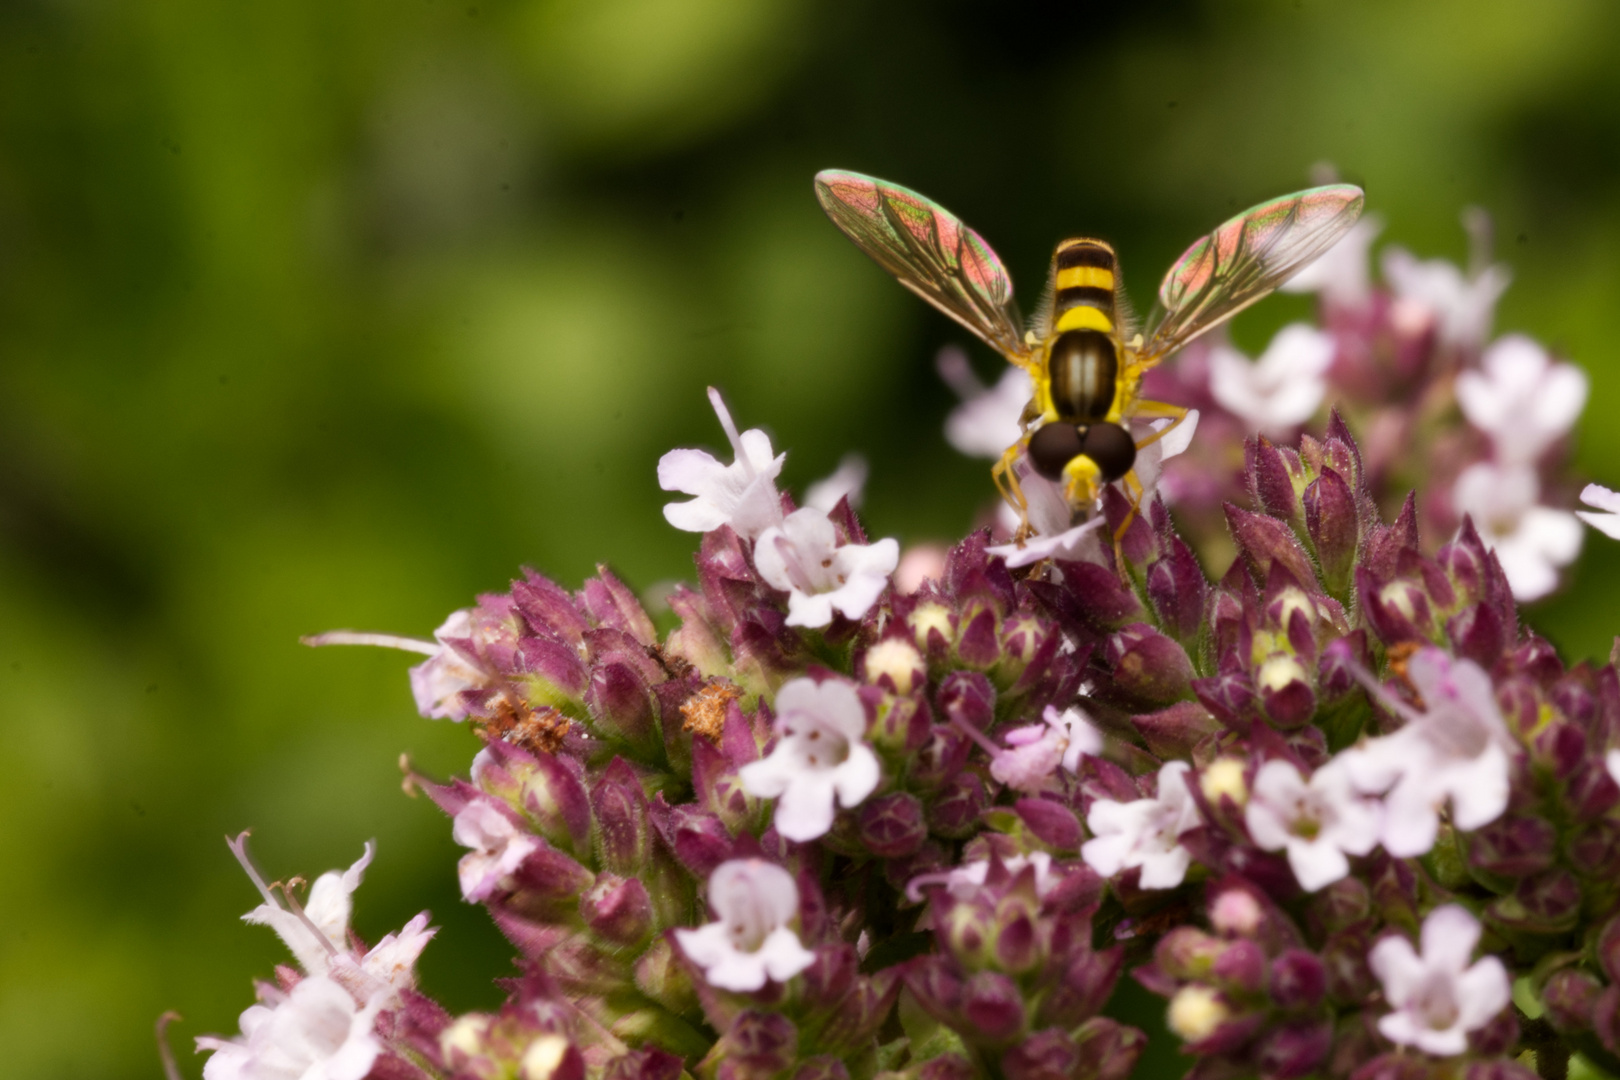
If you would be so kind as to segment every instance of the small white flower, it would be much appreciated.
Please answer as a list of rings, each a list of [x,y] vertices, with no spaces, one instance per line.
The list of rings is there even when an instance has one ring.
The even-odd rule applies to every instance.
[[[1498,461],[1510,463],[1534,463],[1550,446],[1570,432],[1585,406],[1590,384],[1584,372],[1573,364],[1554,363],[1546,350],[1526,335],[1507,335],[1491,344],[1481,356],[1479,370],[1467,370],[1458,375],[1455,391],[1460,408],[1471,424],[1491,437]]]
[[[1332,335],[1303,323],[1294,323],[1279,330],[1257,361],[1251,364],[1238,349],[1224,342],[1214,345],[1209,355],[1210,391],[1221,406],[1260,433],[1272,437],[1285,437],[1311,418],[1319,407],[1327,391],[1325,376],[1337,349]]]
[[[1362,217],[1337,243],[1279,287],[1281,291],[1297,293],[1316,292],[1330,305],[1342,308],[1362,308],[1371,295],[1369,261],[1370,248],[1383,227],[1383,222],[1373,215]]]
[[[1489,675],[1470,659],[1454,659],[1438,648],[1426,647],[1409,658],[1405,674],[1425,704],[1422,713],[1396,698],[1363,672],[1363,681],[1386,707],[1405,718],[1407,725],[1390,735],[1376,738],[1339,756],[1358,788],[1372,794],[1386,793],[1381,842],[1390,854],[1400,858],[1420,856],[1431,849],[1437,836],[1439,807],[1449,799],[1452,821],[1460,830],[1475,830],[1499,817],[1508,806],[1510,758],[1516,744],[1501,715]]]
[[[1576,516],[1609,537],[1620,539],[1620,494],[1598,484],[1588,484],[1581,493],[1581,501],[1601,512],[1576,511]]]
[[[775,697],[777,743],[771,755],[738,770],[744,789],[758,798],[778,798],[774,820],[778,833],[790,841],[805,842],[823,836],[833,824],[836,803],[848,809],[860,804],[877,786],[882,775],[877,757],[864,740],[867,723],[865,710],[854,688],[845,682],[830,679],[819,684],[808,678],[797,678],[783,685]]]
[[[1200,417],[1199,410],[1190,410],[1181,422],[1160,439],[1140,449],[1133,469],[1143,492],[1141,498],[1145,504],[1157,489],[1161,478],[1164,462],[1181,454],[1189,449],[1197,429]],[[1167,418],[1154,419],[1132,418],[1128,423],[1133,436],[1139,443],[1152,434],[1166,429],[1173,421]],[[1123,485],[1123,480],[1115,483]]]
[[[1469,966],[1481,932],[1480,923],[1460,905],[1447,905],[1430,912],[1421,929],[1421,957],[1404,937],[1392,936],[1379,941],[1369,953],[1369,966],[1382,982],[1385,998],[1395,1011],[1379,1019],[1379,1029],[1383,1035],[1401,1046],[1412,1046],[1434,1056],[1454,1056],[1467,1050],[1467,1033],[1482,1028],[1509,1004],[1511,993],[1509,977],[1500,960],[1490,955]]]
[[[863,500],[864,488],[869,472],[868,463],[861,454],[852,453],[844,455],[835,471],[826,477],[809,485],[805,492],[804,505],[830,514],[841,499],[848,498],[851,509],[858,509]]]
[[[1557,588],[1560,569],[1573,561],[1579,553],[1583,534],[1575,514],[1539,505],[1540,485],[1534,470],[1528,465],[1501,465],[1480,461],[1463,470],[1453,488],[1453,505],[1459,515],[1469,514],[1486,546],[1494,550],[1516,600],[1536,600]]]
[[[198,1050],[214,1052],[204,1067],[204,1080],[364,1080],[383,1048],[374,1031],[377,1015],[386,1000],[381,993],[361,1008],[341,985],[323,976],[313,975],[302,980],[286,994],[267,984],[259,984],[260,1004],[250,1007],[240,1017],[242,1035],[231,1040],[206,1035],[196,1040]]]
[[[726,466],[705,451],[681,448],[667,453],[659,461],[658,476],[661,489],[697,496],[688,502],[667,504],[663,512],[670,524],[685,531],[708,532],[727,524],[745,539],[754,539],[767,528],[782,521],[781,501],[775,485],[786,455],[773,456],[769,435],[756,428],[739,433],[718,391],[711,387],[708,395],[734,452],[734,462]]]
[[[929,885],[943,884],[951,895],[958,900],[969,900],[978,894],[989,878],[990,860],[978,860],[947,871],[920,874],[907,884],[906,895],[913,903],[921,901],[924,889]],[[1034,867],[1036,895],[1044,898],[1062,879],[1061,875],[1052,873],[1052,858],[1048,853],[1036,851],[1028,855],[1014,854],[1000,859],[1010,875],[1017,876],[1027,867]]]
[[[1620,784],[1620,750],[1610,749],[1605,756],[1605,769],[1616,784]]]
[[[1017,790],[1031,793],[1039,790],[1060,765],[1072,773],[1078,771],[1082,754],[1099,754],[1103,747],[1103,736],[1078,708],[1072,707],[1061,712],[1049,704],[1043,714],[1044,723],[1025,726],[1007,731],[1003,737],[1007,748],[993,750],[990,771],[993,778]]]
[[[898,540],[887,538],[868,545],[838,544],[836,528],[824,511],[807,506],[787,516],[783,524],[765,529],[759,536],[753,557],[760,576],[773,587],[790,592],[787,625],[823,628],[832,621],[835,609],[853,620],[862,617],[882,593],[899,561]]]
[[[1180,885],[1190,864],[1190,854],[1179,843],[1179,836],[1200,824],[1197,808],[1185,782],[1190,767],[1182,761],[1167,761],[1159,771],[1157,796],[1124,803],[1101,799],[1094,802],[1087,815],[1087,824],[1094,837],[1081,846],[1082,859],[1102,876],[1111,877],[1131,867],[1141,867],[1140,884],[1143,889],[1167,889]]]
[[[1333,761],[1316,771],[1307,782],[1292,763],[1274,758],[1260,767],[1244,814],[1248,830],[1258,847],[1270,851],[1286,849],[1291,868],[1301,887],[1313,892],[1344,877],[1349,871],[1347,855],[1365,855],[1377,845],[1381,824],[1378,804],[1354,791],[1347,769]]]
[[[1010,365],[993,388],[987,388],[975,377],[965,352],[954,346],[947,346],[938,353],[936,365],[941,377],[964,401],[948,415],[945,425],[945,438],[957,450],[967,456],[997,459],[1024,435],[1020,418],[1033,395],[1033,386],[1027,371]]]
[[[315,647],[331,645],[362,645],[392,648],[427,655],[429,659],[409,669],[410,684],[420,715],[429,718],[462,721],[469,713],[461,698],[462,691],[484,689],[492,680],[492,674],[471,661],[449,644],[447,639],[474,639],[481,633],[488,635],[502,632],[499,624],[486,620],[475,624],[473,611],[466,609],[453,612],[435,632],[435,641],[430,642],[398,635],[340,630],[301,638],[304,644]]]
[[[482,901],[510,883],[511,876],[539,846],[537,839],[521,830],[510,818],[487,799],[474,799],[466,804],[453,820],[453,838],[457,843],[473,849],[458,862],[459,879],[464,898],[470,902]]]
[[[419,913],[397,934],[388,934],[362,956],[353,948],[349,934],[353,895],[374,855],[374,845],[368,841],[361,857],[345,871],[328,871],[315,880],[301,909],[283,905],[264,882],[245,851],[246,833],[229,843],[232,850],[266,901],[242,917],[249,924],[269,926],[279,935],[307,974],[332,976],[362,1002],[381,992],[404,989],[414,985],[414,963],[436,930],[427,926],[428,913]]]
[[[1398,321],[1420,321],[1435,324],[1440,343],[1465,348],[1477,348],[1487,339],[1493,319],[1495,305],[1511,280],[1511,275],[1505,266],[1491,265],[1475,276],[1467,276],[1455,265],[1443,259],[1421,261],[1403,248],[1389,247],[1384,250],[1382,258],[1383,275],[1397,296],[1396,309],[1391,315]]]
[[[704,971],[705,978],[713,987],[736,992],[749,992],[763,988],[768,978],[785,983],[813,963],[814,956],[787,924],[799,914],[799,892],[792,876],[786,869],[758,858],[724,861],[710,876],[708,898],[717,920],[696,930],[676,929],[677,942],[690,960]]]

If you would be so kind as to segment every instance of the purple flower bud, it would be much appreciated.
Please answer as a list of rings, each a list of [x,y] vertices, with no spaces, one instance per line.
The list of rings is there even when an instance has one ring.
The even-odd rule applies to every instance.
[[[1307,555],[1286,523],[1270,517],[1244,510],[1229,503],[1224,506],[1228,525],[1252,577],[1257,581],[1266,581],[1274,564],[1279,564],[1291,574],[1297,582],[1306,583],[1316,581],[1316,573]]]
[[[1311,682],[1311,673],[1298,657],[1284,653],[1276,653],[1262,662],[1254,675],[1254,683],[1267,717],[1276,728],[1290,730],[1301,727],[1310,721],[1316,710],[1316,698]]]
[[[860,839],[872,854],[882,858],[897,858],[912,854],[921,847],[928,834],[921,803],[915,796],[904,792],[898,792],[869,800],[861,805],[857,820]]]
[[[1620,984],[1620,916],[1616,916],[1608,921],[1603,927],[1597,940],[1596,951],[1598,961],[1611,984]]]
[[[937,954],[925,954],[906,962],[902,973],[905,986],[929,1014],[942,1021],[950,1021],[956,1017],[961,1007],[964,988],[962,980],[954,973],[945,957]]]
[[[995,972],[979,972],[969,978],[963,986],[961,1014],[970,1029],[961,1033],[978,1043],[1003,1044],[1018,1036],[1025,1026],[1024,1001],[1016,983],[1008,976]]]
[[[692,981],[692,970],[683,955],[673,943],[670,935],[666,933],[655,940],[634,963],[634,986],[649,998],[674,1014],[683,1014],[696,1007],[698,1000]]]
[[[959,965],[968,970],[975,970],[990,966],[998,928],[992,910],[986,905],[969,901],[952,901],[941,899],[936,901],[935,923],[937,936],[943,948],[947,950]]]
[[[1487,873],[1510,877],[1524,877],[1543,871],[1552,865],[1557,853],[1557,832],[1551,824],[1543,819],[1525,816],[1505,816],[1468,835],[1467,859],[1470,866]]]
[[[913,760],[909,778],[917,788],[926,792],[937,789],[960,772],[970,756],[972,744],[966,735],[954,727],[936,724],[931,730],[929,739]]]
[[[1482,1027],[1471,1032],[1468,1038],[1470,1049],[1479,1055],[1492,1057],[1505,1054],[1518,1043],[1520,1036],[1520,1027],[1512,1009],[1504,1009]]]
[[[645,794],[633,770],[623,759],[615,757],[609,764],[592,792],[592,805],[597,827],[597,854],[604,869],[623,874],[632,874],[641,869],[651,850],[652,828]]]
[[[617,737],[640,749],[649,749],[654,745],[657,734],[652,698],[649,687],[635,667],[617,661],[598,665],[592,670],[585,699],[598,725],[610,738]]]
[[[568,592],[532,569],[524,568],[524,579],[513,582],[511,594],[515,606],[536,633],[572,645],[578,644],[591,625]]]
[[[1299,456],[1294,450],[1278,447],[1262,435],[1245,439],[1245,460],[1248,485],[1256,503],[1269,516],[1299,525],[1303,523],[1304,512],[1300,494],[1305,485],[1305,470]]]
[[[961,630],[956,643],[956,653],[960,662],[970,667],[984,669],[992,667],[1000,658],[1000,646],[996,612],[988,606],[979,606],[977,612],[971,607],[964,610]]]
[[[623,878],[603,872],[581,898],[581,915],[594,932],[615,944],[630,946],[645,941],[654,929],[654,917],[651,900],[644,885],[637,878]]]
[[[781,1014],[747,1010],[739,1014],[705,1060],[720,1062],[722,1066],[734,1065],[740,1067],[739,1077],[769,1076],[790,1066],[796,1058],[798,1035],[793,1023]]]
[[[1001,1073],[1009,1080],[1059,1080],[1075,1075],[1082,1063],[1078,1049],[1067,1033],[1057,1028],[1048,1028],[1034,1033],[1006,1052],[1001,1059]]]
[[[990,800],[982,778],[975,772],[964,770],[951,777],[941,789],[938,795],[927,807],[927,820],[930,831],[944,837],[955,839],[967,836],[978,827],[980,816],[989,804]]]
[[[1370,944],[1365,933],[1359,930],[1346,930],[1331,936],[1319,953],[1327,976],[1327,990],[1330,998],[1336,1002],[1347,1005],[1358,1005],[1380,986],[1368,966],[1367,957]]]
[[[523,780],[521,806],[547,840],[566,851],[582,856],[590,852],[591,804],[583,780],[581,767],[573,758],[540,752],[532,756],[534,767]]]
[[[1192,687],[1198,699],[1223,725],[1240,734],[1247,734],[1256,720],[1260,719],[1260,702],[1247,672],[1234,671],[1193,681]]]
[[[945,1054],[930,1060],[923,1064],[918,1075],[918,1080],[975,1080],[980,1074],[966,1059],[954,1054]]]
[[[1191,683],[1194,674],[1190,660],[1181,645],[1145,623],[1136,623],[1111,636],[1107,642],[1106,659],[1112,671],[1115,689],[1131,698],[1151,704],[1163,705],[1192,696]]]
[[[1313,1072],[1325,1061],[1333,1043],[1332,1025],[1326,1021],[1309,1021],[1278,1027],[1266,1034],[1258,1043],[1254,1052],[1254,1063],[1264,1080],[1296,1080]]]
[[[580,595],[580,604],[597,623],[617,629],[646,646],[656,645],[659,639],[656,630],[637,596],[604,566],[598,566],[598,577],[586,581]]]
[[[818,1055],[808,1059],[791,1074],[791,1080],[849,1080],[849,1072],[842,1060],[830,1055]]]
[[[818,947],[815,951],[815,960],[801,974],[804,984],[804,1005],[812,1013],[824,1013],[846,998],[855,984],[858,975],[859,959],[854,948],[847,944]]]
[[[1183,701],[1157,712],[1136,715],[1131,718],[1131,724],[1142,737],[1151,753],[1164,760],[1191,757],[1194,749],[1220,730],[1220,725],[1207,708],[1197,702]]]
[[[681,1058],[664,1050],[650,1046],[621,1055],[609,1061],[602,1075],[602,1080],[679,1080],[684,1064]]]
[[[1533,739],[1531,745],[1532,757],[1538,763],[1550,768],[1558,779],[1566,780],[1586,761],[1586,739],[1584,733],[1573,724],[1555,720],[1544,725]]]
[[[1056,801],[1042,798],[1022,798],[1015,803],[1014,810],[1028,831],[1044,845],[1060,852],[1078,851],[1083,837],[1079,820],[1071,810]]]
[[[1123,1080],[1130,1075],[1147,1044],[1146,1035],[1138,1029],[1123,1025],[1113,1019],[1099,1016],[1086,1021],[1072,1036],[1086,1067],[1081,1071],[1070,1075],[1081,1080]]]
[[[1358,596],[1363,611],[1378,636],[1387,644],[1402,642],[1427,643],[1433,629],[1434,619],[1429,597],[1418,585],[1406,579],[1397,579],[1383,584],[1362,565],[1358,565],[1355,572]]]
[[[1463,1080],[1536,1080],[1539,1074],[1519,1062],[1505,1058],[1497,1058],[1493,1060],[1477,1060],[1470,1063],[1463,1074]]]
[[[1149,568],[1146,584],[1149,596],[1161,625],[1173,636],[1185,644],[1194,641],[1203,619],[1209,583],[1191,550],[1179,537],[1171,536],[1164,555]]]
[[[1593,1009],[1593,1028],[1604,1047],[1612,1053],[1620,1053],[1620,986],[1612,985],[1603,990],[1596,1000]]]
[[[1016,975],[1023,975],[1041,967],[1046,958],[1046,950],[1042,946],[1035,922],[1035,911],[1026,906],[1012,903],[1000,905],[996,914],[997,927],[994,933],[993,953],[996,966],[1003,971]]]
[[[1620,824],[1604,818],[1580,829],[1568,840],[1568,852],[1571,866],[1579,872],[1596,878],[1611,878],[1620,872]]]
[[[1327,932],[1340,930],[1366,917],[1371,912],[1371,899],[1367,886],[1356,877],[1346,877],[1329,885],[1314,895],[1311,902],[1311,914]]]
[[[1124,965],[1124,949],[1118,946],[1100,951],[1080,947],[1071,955],[1061,983],[1054,987],[1041,1003],[1039,1022],[1056,1024],[1068,1028],[1100,1011],[1106,1004],[1116,986]]]
[[[1446,1074],[1437,1069],[1432,1059],[1423,1058],[1398,1051],[1381,1054],[1359,1065],[1350,1075],[1350,1080],[1437,1080]]]
[[[1548,1020],[1559,1031],[1568,1034],[1577,1034],[1591,1029],[1595,1007],[1603,988],[1601,983],[1589,974],[1574,968],[1564,968],[1554,973],[1546,982],[1542,994]]]
[[[1305,524],[1321,570],[1322,581],[1330,593],[1342,598],[1349,593],[1360,537],[1360,528],[1355,497],[1350,487],[1337,471],[1327,467],[1305,490],[1303,501]]]
[[[1178,981],[1197,981],[1207,979],[1214,968],[1215,962],[1225,949],[1226,943],[1197,928],[1183,925],[1172,928],[1157,943],[1154,954],[1155,962],[1159,969]]]
[[[1134,590],[1122,581],[1110,568],[1087,562],[1077,563],[1064,562],[1059,564],[1063,574],[1063,585],[1056,592],[1072,608],[1073,616],[1085,625],[1099,631],[1106,632],[1138,619],[1145,614]],[[1037,590],[1038,594],[1046,598],[1047,590]]]
[[[1109,533],[1117,537],[1116,550],[1131,568],[1141,568],[1159,556],[1158,536],[1150,522],[1151,508],[1133,507],[1117,488],[1109,484],[1103,491],[1102,510]],[[1119,531],[1129,518],[1129,524],[1122,536]]]
[[[1327,974],[1324,966],[1317,956],[1302,949],[1292,948],[1286,950],[1271,963],[1270,995],[1277,1007],[1286,1010],[1300,1010],[1313,1009],[1319,1005],[1326,991]]]
[[[1581,895],[1579,882],[1565,870],[1553,870],[1522,881],[1512,895],[1499,898],[1488,906],[1487,914],[1494,923],[1507,929],[1536,934],[1566,933],[1575,928],[1579,918]]]
[[[705,879],[723,862],[733,857],[735,848],[731,833],[717,815],[689,805],[669,807],[660,791],[650,806],[654,826],[678,860],[694,877]]]
[[[1510,643],[1510,628],[1505,626],[1497,610],[1483,602],[1464,608],[1446,621],[1446,631],[1457,655],[1474,661],[1487,669],[1491,667]]]
[[[996,697],[995,689],[982,673],[957,670],[944,678],[936,695],[936,702],[939,713],[947,722],[961,725],[965,724],[976,730],[984,730],[993,722]]]
[[[1264,952],[1255,941],[1239,940],[1227,944],[1215,961],[1209,978],[1231,996],[1245,998],[1260,994],[1264,989],[1267,970],[1267,960]]]

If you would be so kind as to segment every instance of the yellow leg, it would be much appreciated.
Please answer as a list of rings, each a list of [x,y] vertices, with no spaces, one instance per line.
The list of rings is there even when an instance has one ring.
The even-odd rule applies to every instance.
[[[1028,528],[1027,507],[1027,499],[1022,491],[1015,466],[1024,443],[1021,441],[1010,446],[992,470],[992,477],[1003,499],[1018,512],[1020,519],[1020,527],[1017,538],[1020,542],[1026,534]]]
[[[1113,535],[1117,551],[1117,544],[1128,530],[1139,510],[1144,490],[1133,469],[1123,476],[1124,484],[1127,490],[1127,496],[1130,502],[1130,509],[1120,526],[1115,530]]]
[[[1162,439],[1182,423],[1190,412],[1187,408],[1155,402],[1143,402],[1139,405],[1154,406],[1153,411],[1160,415],[1172,417],[1172,422],[1136,444],[1136,448],[1140,450]],[[1139,416],[1144,415],[1144,410],[1140,410],[1134,415]]]

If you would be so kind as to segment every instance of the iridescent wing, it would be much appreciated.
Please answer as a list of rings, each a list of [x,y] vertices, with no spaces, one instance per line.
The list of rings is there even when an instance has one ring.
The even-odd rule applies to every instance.
[[[1011,279],[997,256],[981,237],[942,207],[908,189],[860,174],[828,169],[815,175],[816,197],[829,217],[854,243],[903,284],[1017,364],[1030,363],[1020,318],[1013,303]]]
[[[1157,317],[1150,322],[1149,340],[1139,352],[1135,367],[1142,371],[1271,292],[1338,241],[1361,215],[1365,195],[1356,185],[1334,184],[1291,194],[1256,206],[1238,215],[1192,245],[1171,268],[1160,285]]]

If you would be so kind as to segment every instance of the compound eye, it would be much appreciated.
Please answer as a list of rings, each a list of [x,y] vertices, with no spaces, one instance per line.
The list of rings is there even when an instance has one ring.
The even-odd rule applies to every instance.
[[[1130,434],[1120,425],[1105,422],[1091,425],[1083,440],[1083,453],[1097,464],[1103,482],[1111,482],[1125,475],[1133,466],[1136,456],[1136,446]]]
[[[1077,428],[1073,423],[1058,421],[1044,425],[1031,435],[1028,442],[1028,453],[1037,473],[1050,480],[1056,481],[1061,480],[1065,466],[1084,451],[1085,429]]]

